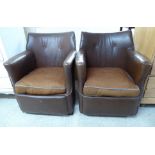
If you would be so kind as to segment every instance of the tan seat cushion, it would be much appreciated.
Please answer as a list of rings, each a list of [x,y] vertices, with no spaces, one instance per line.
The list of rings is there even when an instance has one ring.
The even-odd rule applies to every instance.
[[[129,76],[127,72],[119,68],[113,68],[107,67],[105,68],[88,68],[87,71],[87,79],[84,85],[83,94],[89,96],[127,96],[138,96],[140,92],[139,87],[134,83],[133,79]]]
[[[59,67],[49,67],[45,68],[40,68],[36,69],[27,75],[25,76],[19,81],[15,84],[15,89],[16,93],[23,94],[41,95],[46,95],[61,94],[65,93],[65,81],[64,72],[63,68]]]

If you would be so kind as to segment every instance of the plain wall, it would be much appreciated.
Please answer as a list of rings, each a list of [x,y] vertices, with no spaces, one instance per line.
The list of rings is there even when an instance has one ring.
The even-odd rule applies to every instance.
[[[25,32],[24,34],[24,29],[21,27],[3,27],[5,28],[0,28],[0,37],[3,44],[4,48],[7,58],[9,58],[25,50],[26,41]]]

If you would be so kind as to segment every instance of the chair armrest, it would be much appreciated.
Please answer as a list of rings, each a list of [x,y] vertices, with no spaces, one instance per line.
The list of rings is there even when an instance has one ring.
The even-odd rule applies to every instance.
[[[65,76],[65,82],[67,90],[66,94],[67,92],[67,94],[70,93],[71,93],[73,85],[73,73],[72,68],[73,70],[73,65],[72,65],[74,61],[76,53],[76,51],[71,51],[73,52],[70,52],[64,61],[63,65]]]
[[[24,76],[33,70],[36,66],[35,58],[32,52],[28,51],[25,51],[11,58],[5,62],[4,61],[4,66],[6,69],[8,73],[13,87],[14,87],[15,83],[18,81]]]
[[[80,93],[83,93],[83,87],[86,80],[86,63],[85,58],[84,51],[79,51],[76,56],[76,67],[77,71],[78,83],[78,88]]]
[[[128,51],[128,55],[127,70],[129,73],[133,78],[136,84],[138,84],[141,89],[144,85],[145,81],[151,70],[152,66],[151,62],[146,57],[139,53],[135,51]]]

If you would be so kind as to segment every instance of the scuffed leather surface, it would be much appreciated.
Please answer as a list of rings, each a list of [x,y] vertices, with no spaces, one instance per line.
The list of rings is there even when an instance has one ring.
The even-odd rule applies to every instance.
[[[116,117],[121,116],[122,117],[134,115],[137,113],[140,104],[140,100],[139,97],[95,97],[85,96],[81,95],[82,101],[82,103],[80,111],[85,114],[91,116],[111,116]]]
[[[85,58],[84,51],[82,51],[82,50],[78,52],[76,56],[76,66],[78,81],[78,88],[81,94],[83,92],[83,88],[86,78],[86,73],[87,71],[86,66],[86,62]]]
[[[44,68],[38,68],[32,71],[32,72],[25,76],[15,84],[15,92],[18,94],[22,94],[39,95],[51,95],[60,94],[64,94],[66,90],[65,89],[65,78],[64,71],[62,67],[48,67]]]
[[[76,51],[73,51],[69,53],[64,62],[63,65],[65,75],[65,79],[66,93],[68,93],[72,92],[73,87],[74,83],[74,78],[73,80],[74,72],[74,62],[76,54]]]
[[[87,68],[87,78],[85,84],[84,83],[83,94],[86,96],[123,96],[127,97],[132,96],[138,96],[140,91],[139,92],[139,87],[134,83],[133,79],[129,76],[127,72],[119,68],[105,67],[103,68]]]
[[[67,33],[47,34],[29,34],[28,40],[27,43],[26,51],[10,59],[5,63],[4,64],[12,82],[13,87],[15,88],[15,83],[21,79],[23,77],[32,71],[36,68],[41,67],[63,67],[64,60],[65,60],[69,53],[70,53],[76,49],[75,42],[75,36],[74,32],[65,32]],[[73,77],[71,70],[73,63],[72,62],[74,61],[67,60],[67,67],[64,68],[66,93],[64,94],[50,95],[38,95],[20,94],[16,94],[16,98],[22,111],[29,113],[42,114],[61,115],[72,114],[74,109],[74,101],[73,103],[74,94],[73,85],[71,80]]]
[[[126,64],[127,57],[127,53],[125,49],[131,48],[129,49],[134,49],[134,46],[132,37],[132,33],[129,31],[123,31],[125,32],[109,33],[91,33],[83,32],[81,33],[81,37],[80,50],[82,50],[85,52],[87,64],[88,67],[116,67],[125,68]]]
[[[72,94],[64,95],[51,95],[45,96],[33,95],[15,94],[20,108],[23,112],[35,114],[39,114],[54,115],[68,115],[73,114],[73,110],[74,110],[72,102]]]
[[[82,50],[82,61],[76,62],[78,77],[78,90],[80,105],[80,111],[85,114],[89,115],[106,116],[124,116],[133,115],[137,113],[141,98],[143,96],[144,88],[145,81],[151,69],[151,65],[149,61],[142,56],[140,58],[136,52],[135,54],[133,40],[131,31],[124,31],[126,32],[110,33],[92,33],[82,32],[81,37],[80,50],[77,55],[77,60],[79,55],[81,55]],[[132,77],[134,81],[140,88],[140,92],[139,96],[135,97],[110,97],[106,96],[98,97],[85,96],[82,90],[87,77],[86,69],[90,67],[118,67],[124,69]]]
[[[5,67],[8,73],[13,87],[14,87],[15,83],[18,81],[24,76],[36,68],[36,63],[35,58],[32,52],[30,51],[25,51],[11,58],[7,61],[4,64]]]
[[[151,70],[152,66],[151,62],[144,56],[138,52],[134,51],[128,51],[127,69],[128,73],[131,75],[134,80],[136,84],[138,84],[141,89],[143,89],[145,82],[146,79]]]
[[[67,32],[65,33],[46,34],[40,33],[31,33],[28,35],[27,50],[29,50],[33,52],[36,58],[36,62],[38,67],[52,67],[50,66],[58,67],[62,67],[64,61],[67,56],[71,51],[75,50],[75,36],[74,32]]]

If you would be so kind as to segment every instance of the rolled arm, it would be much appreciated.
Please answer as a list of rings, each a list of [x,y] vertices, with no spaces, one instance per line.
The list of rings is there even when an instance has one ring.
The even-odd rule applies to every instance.
[[[14,88],[15,83],[19,80],[25,75],[32,71],[36,66],[35,58],[32,52],[28,51],[25,51],[11,58],[5,62],[4,61],[4,66],[6,69],[9,75],[11,82]]]
[[[84,51],[79,51],[76,56],[76,65],[77,71],[78,81],[78,85],[79,89],[78,87],[80,93],[84,92],[83,91],[83,87],[86,80],[86,63],[85,58]]]
[[[72,78],[73,74],[72,69],[73,69],[73,65],[72,65],[74,61],[76,55],[76,51],[73,51],[69,53],[65,60],[63,64],[65,76],[65,82],[67,90],[66,94],[67,93],[71,93],[73,85],[73,76]]]
[[[137,84],[141,87],[143,86],[146,79],[151,70],[152,66],[151,62],[144,56],[138,52],[134,51],[128,51],[128,58],[127,69],[129,73],[133,78],[136,84]]]

